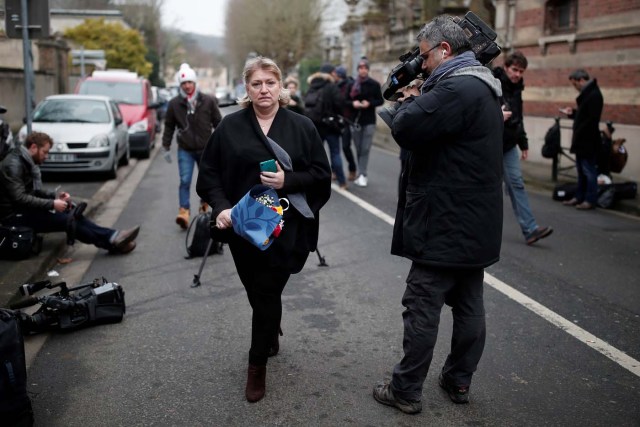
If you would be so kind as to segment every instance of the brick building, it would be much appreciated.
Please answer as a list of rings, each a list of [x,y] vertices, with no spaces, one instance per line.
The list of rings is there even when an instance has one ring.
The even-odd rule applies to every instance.
[[[566,105],[574,105],[577,92],[569,85],[568,75],[577,68],[584,68],[593,77],[597,79],[605,100],[605,104],[602,119],[630,125],[640,125],[640,0],[503,0],[496,2],[497,10],[496,27],[503,40],[504,50],[518,49],[526,55],[530,63],[525,79],[527,88],[524,93],[525,110],[528,115],[553,117],[559,108]]]

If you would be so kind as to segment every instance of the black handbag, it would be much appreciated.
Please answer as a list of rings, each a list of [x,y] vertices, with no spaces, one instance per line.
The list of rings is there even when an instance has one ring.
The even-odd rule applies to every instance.
[[[37,236],[31,228],[23,226],[0,226],[0,258],[5,259],[19,260],[28,258],[32,254],[39,254],[42,246],[42,240],[41,236]]]

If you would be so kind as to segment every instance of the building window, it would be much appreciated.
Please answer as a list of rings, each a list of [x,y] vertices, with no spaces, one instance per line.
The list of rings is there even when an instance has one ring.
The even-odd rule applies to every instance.
[[[577,28],[577,0],[550,0],[546,2],[545,11],[545,30],[546,34],[559,34],[575,32]]]

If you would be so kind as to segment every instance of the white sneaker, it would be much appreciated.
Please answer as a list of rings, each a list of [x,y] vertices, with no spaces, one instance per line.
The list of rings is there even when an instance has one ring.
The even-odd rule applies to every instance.
[[[368,184],[368,180],[366,176],[362,175],[360,175],[354,182],[355,185],[362,187],[366,187]]]

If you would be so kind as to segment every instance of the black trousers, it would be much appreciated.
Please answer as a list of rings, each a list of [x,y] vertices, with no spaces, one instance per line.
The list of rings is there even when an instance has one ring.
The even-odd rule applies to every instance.
[[[357,166],[351,146],[352,139],[350,127],[348,124],[344,129],[341,136],[342,142],[342,147],[343,153],[347,161],[348,165],[348,170],[351,172],[356,172]]]
[[[238,274],[247,294],[248,299],[252,309],[252,322],[251,345],[249,353],[249,363],[253,365],[262,366],[267,364],[269,346],[278,333],[282,316],[282,306],[281,295],[290,275],[288,271],[275,268],[268,264],[268,258],[251,246],[243,242],[238,244],[230,243],[230,248]]]
[[[63,232],[67,230],[67,224],[69,219],[70,213],[53,212],[39,209],[23,209],[17,214],[11,216],[2,222],[8,225],[21,225],[33,228],[36,233]],[[95,245],[96,247],[109,250],[114,246],[110,243],[110,239],[115,236],[116,230],[100,226],[81,216],[76,222],[76,238],[83,243]]]
[[[391,385],[394,395],[404,400],[421,400],[423,384],[430,366],[437,337],[441,310],[444,304],[452,307],[453,321],[453,330],[450,351],[442,371],[448,382],[457,385],[469,385],[483,352],[486,334],[485,317],[483,298],[483,269],[462,270],[446,269],[435,269],[414,262],[407,278],[407,285],[402,301],[406,309],[403,313],[404,331],[403,345],[404,357],[394,368]]]

